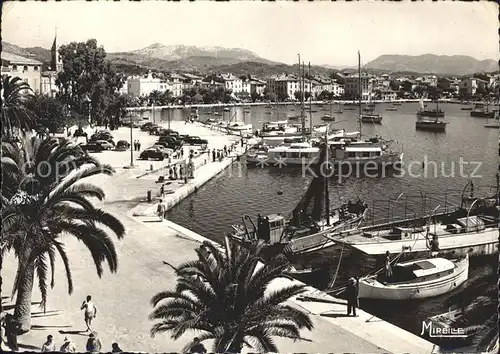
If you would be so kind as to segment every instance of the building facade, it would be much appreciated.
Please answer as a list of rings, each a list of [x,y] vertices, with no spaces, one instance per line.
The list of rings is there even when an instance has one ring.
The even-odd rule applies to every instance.
[[[137,77],[139,76],[132,77],[127,78],[127,90],[128,94],[136,97],[141,96],[148,96],[151,92],[156,91],[164,92],[170,90],[170,86],[168,82],[159,78],[154,78],[150,72],[146,77]]]
[[[355,74],[345,78],[345,86],[344,84],[345,95],[349,98],[353,99],[359,97],[360,89],[360,80],[361,82],[361,100],[369,100],[370,91],[371,77],[367,75],[361,74],[361,81],[358,74]]]
[[[1,70],[1,76],[7,75],[13,77],[19,77],[23,82],[27,83],[34,92],[40,92],[42,81],[41,70],[42,72],[42,63],[33,59],[2,51],[1,56],[2,65]]]

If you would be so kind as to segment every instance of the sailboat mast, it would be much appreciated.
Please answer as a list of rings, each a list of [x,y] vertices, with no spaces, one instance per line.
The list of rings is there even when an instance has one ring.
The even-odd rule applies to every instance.
[[[312,85],[311,74],[311,70],[310,61],[308,64],[308,72],[309,80],[308,78],[309,85],[309,89],[310,97],[309,101],[310,125],[310,133],[312,137],[313,126],[312,117]]]
[[[326,216],[327,222],[327,226],[330,226],[330,212],[329,189],[329,182],[328,178],[329,174],[329,153],[328,155],[329,150],[328,139],[329,129],[329,125],[326,126],[325,139],[325,161],[326,163],[325,174],[323,177],[324,188],[325,206]],[[320,169],[321,172],[324,169]]]
[[[361,70],[361,64],[360,53],[358,50],[358,66],[359,86],[359,105],[358,109],[359,117],[358,115],[359,131],[359,135],[361,138],[362,133],[361,114],[362,91],[362,87]]]
[[[305,65],[303,61],[302,63],[302,73],[301,80],[302,84],[301,93],[301,101],[302,109],[301,107],[302,125],[302,131],[304,140],[306,139],[305,122],[305,73]]]

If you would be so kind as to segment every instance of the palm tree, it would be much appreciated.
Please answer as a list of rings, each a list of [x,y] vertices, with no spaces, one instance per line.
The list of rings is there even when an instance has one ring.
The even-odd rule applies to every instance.
[[[32,90],[29,85],[18,77],[5,76],[2,80],[2,132],[4,136],[12,137],[14,128],[18,128],[21,132],[26,132],[34,128],[34,117],[30,109],[26,107],[32,98],[33,94]]]
[[[54,266],[57,253],[61,258],[65,267],[69,295],[73,290],[73,281],[68,257],[62,239],[62,235],[72,235],[84,243],[92,255],[99,278],[103,272],[103,263],[107,262],[112,273],[117,271],[117,254],[110,234],[114,233],[119,239],[123,237],[125,230],[120,221],[113,216],[93,206],[90,197],[95,197],[102,201],[105,195],[101,189],[91,184],[79,182],[88,177],[99,174],[112,175],[114,171],[110,166],[101,164],[70,142],[53,139],[41,140],[33,137],[22,142],[20,148],[12,143],[2,143],[2,172],[3,176],[2,197],[2,210],[4,245],[2,251],[13,250],[18,260],[17,272],[13,288],[12,296],[17,295],[14,315],[21,324],[21,333],[29,331],[31,324],[31,297],[36,273],[42,298],[41,306],[44,310],[47,298],[47,283],[50,274],[50,287],[54,286]]]
[[[263,265],[257,255],[262,246],[255,247],[249,250],[234,246],[230,249],[226,248],[225,252],[220,250],[206,241],[196,252],[199,258],[195,261],[187,262],[176,268],[177,284],[175,291],[164,291],[156,294],[150,302],[155,309],[150,315],[150,320],[159,320],[151,329],[151,336],[164,332],[171,332],[172,339],[178,339],[188,330],[201,331],[200,340],[214,339],[213,352],[241,352],[244,345],[251,347],[251,341],[259,351],[278,352],[272,336],[291,338],[295,340],[302,339],[299,330],[303,328],[312,329],[313,325],[309,316],[300,310],[282,303],[304,291],[304,285],[291,285],[276,291],[266,293],[269,283],[280,277],[284,277],[289,264],[283,257],[278,257]],[[186,346],[185,351],[189,350],[191,343]]]

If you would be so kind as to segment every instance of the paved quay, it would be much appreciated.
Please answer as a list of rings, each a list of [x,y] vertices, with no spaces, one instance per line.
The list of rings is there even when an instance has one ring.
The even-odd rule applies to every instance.
[[[86,340],[84,318],[80,305],[87,295],[91,294],[98,310],[93,327],[103,344],[103,352],[111,350],[111,344],[116,341],[124,351],[145,352],[179,352],[196,333],[188,333],[179,340],[173,342],[168,333],[151,338],[148,332],[153,323],[147,319],[152,309],[148,302],[153,295],[160,291],[173,289],[176,282],[174,271],[162,262],[166,261],[174,266],[195,258],[194,249],[206,238],[169,221],[160,222],[154,214],[155,203],[145,203],[146,190],[160,189],[154,180],[161,170],[139,178],[152,162],[140,161],[135,169],[122,169],[129,163],[130,152],[105,152],[96,155],[103,161],[121,170],[114,177],[96,176],[88,180],[107,191],[107,200],[95,204],[120,218],[127,231],[125,238],[116,242],[119,264],[117,274],[111,274],[105,269],[102,279],[98,277],[90,254],[83,245],[75,239],[63,236],[74,279],[74,290],[72,295],[68,295],[63,265],[59,258],[56,262],[55,288],[49,291],[47,310],[44,314],[36,304],[41,298],[36,284],[33,294],[33,326],[31,332],[19,337],[20,349],[31,351],[39,349],[49,334],[54,336],[57,347],[62,345],[65,336],[70,336],[77,347],[77,351],[84,351]],[[346,306],[345,301],[328,297],[328,302],[305,302],[295,298],[290,301],[291,305],[303,308],[310,312],[315,326],[313,332],[305,331],[303,335],[308,341],[293,342],[286,339],[275,339],[280,352],[324,352],[389,353],[431,353],[435,349],[432,344],[414,335],[359,310],[359,317],[345,317]],[[174,193],[166,195],[172,199],[171,204],[185,196],[193,186],[200,186],[230,164],[235,157],[229,157],[220,162],[206,162],[202,155],[197,160],[196,177],[187,183],[175,182],[168,186]],[[238,138],[222,135],[199,125],[179,123],[170,127],[180,132],[200,136],[209,140],[210,149],[222,148]],[[10,253],[4,259],[3,267],[4,293],[8,293],[12,286],[16,269],[16,258]],[[145,147],[153,143],[156,138],[133,129]],[[327,296],[310,287],[309,296],[321,297]],[[13,304],[9,298],[5,298],[4,308],[12,312]],[[120,134],[127,134],[127,129],[122,128],[112,134],[121,141]],[[283,286],[288,280],[281,279],[270,286]],[[207,348],[211,348],[211,343],[207,341]]]

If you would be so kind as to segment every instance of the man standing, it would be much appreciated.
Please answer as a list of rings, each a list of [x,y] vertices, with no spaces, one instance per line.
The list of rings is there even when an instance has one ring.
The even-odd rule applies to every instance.
[[[87,331],[88,331],[92,332],[91,324],[93,319],[96,317],[97,309],[95,305],[93,303],[90,295],[88,295],[86,299],[87,300],[83,302],[81,306],[81,310],[84,310],[85,318],[85,322],[87,326]]]
[[[350,316],[352,309],[353,315],[355,318],[356,316],[356,309],[358,305],[358,296],[359,282],[359,278],[357,278],[351,277],[348,282],[347,286],[346,286],[347,308],[347,315]]]
[[[385,275],[386,279],[388,279],[392,278],[392,271],[390,255],[389,251],[386,251],[385,268]]]

